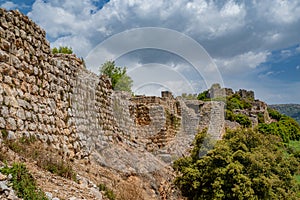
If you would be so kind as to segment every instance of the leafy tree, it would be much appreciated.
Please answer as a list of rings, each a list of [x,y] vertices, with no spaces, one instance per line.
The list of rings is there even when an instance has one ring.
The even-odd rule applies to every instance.
[[[276,117],[277,120],[279,118],[279,121],[270,123],[271,124],[262,123],[258,125],[258,131],[262,133],[267,134],[277,135],[281,137],[284,142],[289,142],[289,140],[300,140],[300,127],[299,125],[293,118],[283,115],[280,114],[280,117],[278,114],[280,113],[276,112],[278,113],[275,112],[275,115],[273,112],[272,116],[273,114],[272,118]]]
[[[197,96],[198,101],[199,100],[201,100],[205,101],[210,100],[208,96],[209,90],[206,90],[204,91]]]
[[[59,53],[68,54],[72,54],[73,52],[72,48],[70,47],[65,46],[61,46],[58,48],[55,47],[52,49],[52,53],[55,54]]]
[[[227,132],[222,140],[217,142],[212,150],[205,155],[201,151],[204,140],[203,133],[196,137],[195,146],[190,157],[182,158],[174,162],[174,168],[178,173],[175,183],[189,200],[216,199],[224,199],[229,200],[234,199],[297,199],[297,190],[299,193],[299,188],[296,183],[294,176],[298,172],[299,162],[292,156],[286,156],[283,151],[284,147],[279,137],[272,135],[264,135],[256,131],[250,130],[242,129],[234,131]]]
[[[115,62],[113,61],[108,61],[102,65],[100,69],[100,73],[103,74],[107,75],[111,80],[113,89],[115,90],[126,91],[131,92],[131,88],[133,83],[132,79],[126,74],[126,69],[125,67],[123,68],[115,66]]]

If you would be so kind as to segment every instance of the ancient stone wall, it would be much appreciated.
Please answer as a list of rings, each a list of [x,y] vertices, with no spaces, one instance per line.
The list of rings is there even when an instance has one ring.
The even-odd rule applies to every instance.
[[[45,32],[27,17],[16,11],[7,11],[0,9],[0,106],[0,129],[8,132],[8,139],[13,139],[24,136],[35,136],[41,141],[51,145],[69,157],[83,158],[92,154],[93,150],[101,151],[112,144],[121,143],[130,147],[139,147],[155,153],[176,151],[175,147],[181,140],[175,142],[177,135],[190,134],[190,142],[200,127],[209,125],[210,113],[220,114],[224,111],[219,106],[216,112],[212,110],[211,106],[206,110],[201,110],[205,103],[199,101],[190,103],[174,98],[169,91],[162,92],[162,97],[151,97],[139,96],[133,97],[126,92],[113,92],[109,78],[103,76],[99,77],[85,69],[82,60],[73,55],[51,54],[49,42],[45,38]],[[214,126],[220,127],[223,121],[213,116]]]
[[[65,154],[72,157],[76,154],[80,157],[85,155],[79,151],[83,148],[90,150],[90,144],[86,138],[94,138],[87,135],[93,133],[99,136],[99,131],[106,130],[112,131],[114,128],[110,97],[111,91],[109,80],[104,77],[99,78],[85,69],[81,60],[77,58],[73,55],[51,54],[49,43],[45,38],[45,31],[41,29],[27,17],[16,11],[6,11],[0,8],[0,40],[1,38],[0,47],[0,114],[0,129],[7,131],[9,139],[13,139],[19,137],[32,135],[60,150]]]

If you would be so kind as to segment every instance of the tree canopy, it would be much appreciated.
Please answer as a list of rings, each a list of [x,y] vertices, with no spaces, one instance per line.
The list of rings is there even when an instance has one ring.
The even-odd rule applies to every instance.
[[[65,46],[61,46],[58,48],[55,47],[52,49],[52,53],[55,54],[59,53],[68,54],[72,54],[73,52],[72,48],[70,47]]]
[[[228,131],[222,140],[217,142],[212,150],[202,157],[201,147],[204,139],[203,132],[195,138],[195,146],[190,157],[182,158],[178,160],[174,163],[174,168],[178,173],[175,183],[186,197],[191,200],[204,199],[224,199],[228,200],[233,199],[297,199],[297,190],[299,193],[299,187],[296,183],[294,176],[299,170],[299,163],[294,156],[287,156],[284,152],[284,146],[280,137],[272,135],[265,135],[253,130],[247,129],[239,129],[241,130]]]
[[[108,61],[102,65],[100,69],[100,73],[103,74],[107,75],[111,80],[112,86],[114,90],[117,90],[131,92],[131,88],[133,83],[132,79],[127,75],[127,71],[125,67],[118,67],[116,66],[114,61]]]

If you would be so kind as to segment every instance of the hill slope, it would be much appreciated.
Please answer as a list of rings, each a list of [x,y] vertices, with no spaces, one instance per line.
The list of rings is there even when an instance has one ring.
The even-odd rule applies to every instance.
[[[277,110],[281,113],[291,117],[294,118],[300,125],[300,104],[275,104],[273,105],[269,105],[269,107],[270,107]]]

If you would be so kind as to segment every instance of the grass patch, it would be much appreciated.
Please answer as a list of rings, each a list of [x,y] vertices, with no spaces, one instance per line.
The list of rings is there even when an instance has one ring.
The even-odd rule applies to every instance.
[[[13,188],[16,192],[17,196],[24,199],[25,200],[48,200],[48,199],[44,193],[37,187],[35,180],[31,174],[29,173],[24,164],[20,163],[14,163],[12,167],[10,168],[7,166],[3,167],[5,168],[0,169],[1,173],[8,175],[11,174],[12,176],[11,182]]]
[[[1,129],[2,138],[5,139],[7,138],[8,134],[7,130],[5,129]]]
[[[104,195],[110,200],[115,200],[116,198],[116,196],[113,191],[106,186],[106,185],[101,183],[101,184],[98,185],[99,190],[104,192]]]
[[[37,165],[42,168],[54,174],[56,174],[62,177],[70,179],[75,181],[75,182],[77,181],[76,176],[76,174],[72,168],[71,163],[69,162],[67,162],[62,159],[51,157],[45,157],[44,155],[40,154],[38,157],[37,161]]]
[[[26,137],[24,136],[20,138],[20,139],[12,141],[4,140],[5,145],[10,149],[16,153],[22,156],[33,160],[37,162],[37,166],[59,176],[70,179],[76,181],[76,174],[72,168],[71,162],[66,160],[62,159],[60,155],[51,152],[37,142],[35,137]]]

